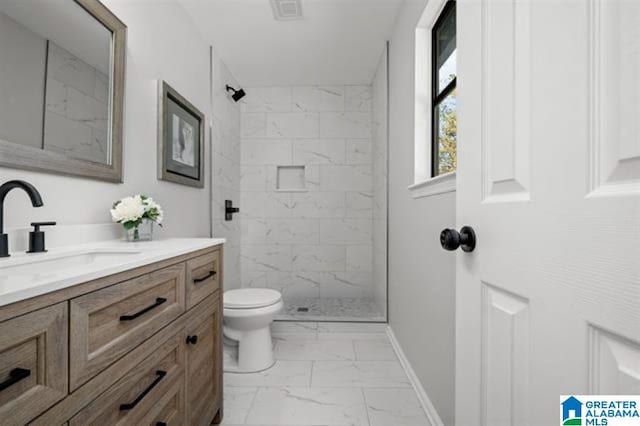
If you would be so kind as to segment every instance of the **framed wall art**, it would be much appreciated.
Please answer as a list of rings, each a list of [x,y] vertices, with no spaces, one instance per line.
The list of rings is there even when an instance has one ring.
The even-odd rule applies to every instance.
[[[158,179],[200,188],[204,188],[204,168],[205,164],[204,147],[204,114],[168,84],[164,81],[159,81],[158,98]]]

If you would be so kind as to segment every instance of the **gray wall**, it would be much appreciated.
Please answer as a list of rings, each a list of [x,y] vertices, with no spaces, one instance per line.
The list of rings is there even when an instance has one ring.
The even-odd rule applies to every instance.
[[[443,228],[455,225],[455,193],[417,199],[412,198],[407,186],[413,183],[414,51],[415,27],[428,0],[406,0],[398,16],[391,40],[390,55],[390,162],[389,273],[390,325],[409,360],[445,425],[453,424],[454,419],[455,255],[441,249],[438,241],[439,233]]]
[[[127,76],[125,102],[124,169],[124,184],[114,184],[48,174],[28,172],[0,167],[0,183],[12,179],[24,179],[34,184],[41,192],[45,205],[38,209],[32,208],[25,194],[13,190],[5,204],[5,224],[11,228],[27,228],[30,221],[41,220],[56,220],[62,225],[110,223],[109,209],[113,201],[127,195],[145,192],[162,205],[165,211],[164,228],[157,228],[160,236],[209,236],[209,212],[208,165],[205,189],[198,189],[156,180],[157,79],[164,79],[210,117],[209,86],[209,48],[192,24],[183,9],[173,1],[153,3],[122,0],[107,0],[103,2],[128,26]]]

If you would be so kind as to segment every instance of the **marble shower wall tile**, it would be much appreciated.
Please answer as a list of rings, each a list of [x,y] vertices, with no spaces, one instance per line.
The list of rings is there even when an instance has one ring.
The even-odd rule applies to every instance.
[[[344,111],[345,105],[345,86],[302,86],[300,87],[293,87],[293,110],[298,111],[314,112],[331,111]]]
[[[367,85],[360,85],[356,86],[346,86],[345,99],[345,111],[360,111],[367,112],[371,111],[372,95],[372,87]]]
[[[240,185],[239,164],[234,161],[233,159],[218,153],[214,151],[213,156],[213,178],[215,185],[229,188],[233,188],[237,191]],[[234,201],[238,199],[237,195]]]
[[[387,298],[387,217],[387,206],[388,202],[387,191],[387,179],[388,175],[387,162],[388,157],[387,88],[387,66],[386,62],[387,54],[383,52],[376,71],[371,89],[372,143],[373,204],[373,233],[372,237],[374,274],[372,284],[375,300],[382,312],[386,312]]]
[[[344,192],[334,191],[336,192],[320,192],[292,193],[291,198],[292,216],[298,218],[341,218],[345,216],[346,202]]]
[[[250,266],[250,269],[254,271],[290,271],[292,268],[292,259],[290,246],[284,245],[251,245],[244,247],[241,256],[242,262]]]
[[[319,117],[317,113],[269,113],[267,116],[267,137],[272,138],[315,138],[319,136]]]
[[[242,113],[241,118],[241,138],[256,138],[266,137],[267,121],[267,117],[265,113]]]
[[[300,139],[293,142],[293,164],[345,164],[346,160],[346,142],[342,139]]]
[[[346,164],[372,164],[372,144],[370,139],[349,139],[346,143]]]
[[[267,167],[263,165],[251,166],[253,165],[240,165],[240,191],[267,191]]]
[[[351,218],[373,218],[373,195],[368,192],[346,192],[346,212],[345,216]]]
[[[267,280],[268,272],[264,270],[259,270],[255,269],[252,263],[241,258],[241,262],[240,266],[242,282],[241,288],[270,288],[267,284]]]
[[[248,91],[249,95],[244,98],[241,102],[241,110],[243,113],[262,112],[288,112],[292,111],[292,87],[255,87]]]
[[[370,245],[372,237],[371,231],[372,221],[367,219],[324,219],[320,221],[319,234],[320,242],[324,244],[338,244],[361,245]]]
[[[291,198],[291,194],[278,192],[263,192],[251,191],[251,192],[241,192],[240,203],[242,209],[240,213],[242,217],[255,218],[286,218],[292,216],[293,204]]]
[[[242,226],[243,234],[243,242],[250,244],[260,243],[279,244],[318,244],[319,240],[319,226],[317,220],[294,219],[249,219],[243,220],[247,227]]]
[[[305,297],[320,298],[320,282],[309,279],[302,275],[295,272],[269,271],[266,277],[266,287],[280,291],[286,300],[290,300],[293,298],[300,298]]]
[[[371,135],[371,114],[368,112],[324,112],[320,114],[320,137],[327,138],[337,137],[358,138],[369,138]]]
[[[343,297],[352,299],[367,298],[371,296],[370,287],[372,276],[371,271],[349,271],[345,272],[325,272],[319,279],[323,280],[320,290],[320,297],[325,298],[339,298]]]
[[[246,88],[247,94],[241,105],[241,170],[239,178],[242,195],[240,204],[243,286],[264,286],[280,290],[288,297],[374,297],[371,283],[372,259],[372,226],[374,191],[372,128],[372,88],[366,86],[309,86]],[[304,187],[293,192],[277,188],[277,166],[304,166]],[[274,265],[261,250],[260,246],[280,246],[283,253],[290,252],[290,258],[286,263],[282,258]],[[359,258],[352,253],[349,264],[347,252],[350,246],[359,246]],[[369,256],[360,253],[369,250]],[[265,269],[265,263],[274,267]]]
[[[213,90],[212,127],[212,145],[213,157],[212,170],[213,192],[212,204],[213,214],[213,232],[216,237],[222,237],[227,239],[224,250],[225,289],[239,288],[242,284],[241,273],[241,223],[237,214],[232,221],[224,221],[224,200],[231,200],[237,205],[240,201],[241,172],[240,159],[240,106],[229,98],[224,87],[228,84],[238,88],[239,84],[214,50],[212,61],[213,68],[212,83]],[[238,396],[240,401],[245,397]]]
[[[371,269],[372,259],[372,251],[369,245],[351,245],[346,247],[346,269],[349,271],[367,271]]]
[[[320,168],[320,190],[325,191],[372,191],[372,175],[370,165],[322,165]]]
[[[295,271],[339,271],[345,269],[346,247],[327,245],[305,245],[303,246],[294,246],[292,250],[293,254],[292,261],[292,266]]]
[[[277,165],[290,165],[292,160],[292,141],[287,139],[249,139],[242,141],[241,148],[241,164],[246,165],[264,165],[268,164]]]

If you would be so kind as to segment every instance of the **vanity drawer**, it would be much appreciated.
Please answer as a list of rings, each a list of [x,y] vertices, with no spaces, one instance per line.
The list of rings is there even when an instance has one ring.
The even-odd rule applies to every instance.
[[[186,283],[187,291],[186,296],[188,310],[218,289],[220,285],[220,251],[217,250],[210,253],[191,259],[186,262]]]
[[[152,408],[138,424],[149,426],[156,426],[164,424],[168,426],[181,426],[185,424],[185,383],[184,376],[181,376],[164,394],[160,400]]]
[[[185,265],[181,263],[70,300],[71,327],[70,332],[70,386],[73,391],[115,361],[150,337],[185,311]]]
[[[171,409],[172,395],[176,395],[176,389],[184,389],[184,344],[179,333],[169,338],[151,355],[138,364],[134,366],[116,383],[72,418],[69,422],[69,426],[84,425],[133,425],[152,424],[147,422],[161,413],[164,408],[168,407],[169,415],[174,414],[172,418],[179,424],[184,422],[178,417],[184,413],[184,403],[179,394],[175,410]]]
[[[67,373],[68,313],[66,301],[64,302],[5,321],[0,324],[0,417],[3,425],[23,425],[39,415],[67,395]]]

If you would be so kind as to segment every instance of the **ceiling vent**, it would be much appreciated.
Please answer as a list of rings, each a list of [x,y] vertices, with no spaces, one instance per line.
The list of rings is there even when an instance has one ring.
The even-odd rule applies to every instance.
[[[273,11],[274,17],[277,20],[296,20],[303,19],[301,4],[300,0],[270,0]]]

